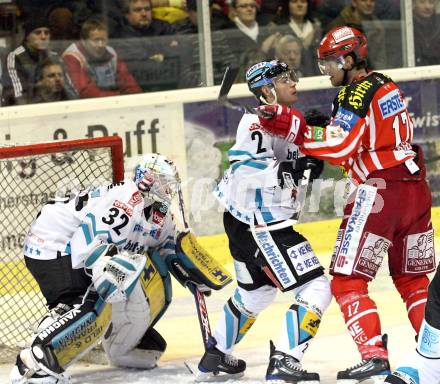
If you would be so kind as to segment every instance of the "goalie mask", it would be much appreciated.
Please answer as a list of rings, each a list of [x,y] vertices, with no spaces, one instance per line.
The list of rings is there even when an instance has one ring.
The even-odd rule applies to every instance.
[[[176,167],[175,167],[174,163],[163,155],[157,154],[149,154],[144,156],[141,163],[136,166],[135,171],[135,176],[134,180],[140,192],[147,198],[156,201],[165,203],[169,205],[177,190],[178,183],[180,182]]]

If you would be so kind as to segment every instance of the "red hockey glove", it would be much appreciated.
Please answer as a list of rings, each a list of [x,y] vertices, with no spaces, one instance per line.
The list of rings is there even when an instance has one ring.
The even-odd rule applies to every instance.
[[[278,105],[263,105],[257,108],[260,123],[262,130],[269,134],[287,139],[289,138],[294,140],[298,131],[299,126],[292,127],[292,118],[294,114],[293,110],[286,106]],[[300,120],[295,119],[295,123]]]

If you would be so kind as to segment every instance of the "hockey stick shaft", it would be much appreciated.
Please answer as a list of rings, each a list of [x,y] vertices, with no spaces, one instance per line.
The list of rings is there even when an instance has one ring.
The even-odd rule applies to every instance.
[[[194,283],[188,281],[187,285],[189,289],[194,296],[199,324],[205,349],[206,350],[208,346],[209,339],[212,337],[207,308],[205,300],[205,296],[198,288]],[[182,190],[181,190],[180,181],[177,188],[179,204],[179,209],[182,221],[184,225],[185,230],[189,230],[189,226],[187,220],[186,221],[185,209]]]
[[[192,283],[188,283],[188,287],[193,294],[195,300],[198,318],[204,346],[206,351],[208,349],[209,341],[212,336],[209,319],[204,293],[200,292],[196,285]]]

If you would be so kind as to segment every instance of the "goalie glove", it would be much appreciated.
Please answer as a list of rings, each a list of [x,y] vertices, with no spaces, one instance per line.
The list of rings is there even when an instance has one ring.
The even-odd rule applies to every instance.
[[[146,256],[138,254],[130,254],[125,252],[112,256],[102,256],[93,264],[92,271],[92,280],[95,288],[100,297],[108,303],[115,303],[127,300],[134,288],[146,263]]]
[[[286,139],[289,142],[295,142],[302,125],[305,125],[301,114],[295,110],[284,105],[280,105],[262,105],[257,108],[261,129],[268,134]]]

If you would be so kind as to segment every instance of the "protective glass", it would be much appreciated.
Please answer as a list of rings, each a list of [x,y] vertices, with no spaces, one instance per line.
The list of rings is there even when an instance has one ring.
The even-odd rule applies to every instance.
[[[284,84],[288,84],[292,82],[296,84],[297,82],[298,84],[299,80],[298,76],[294,70],[289,70],[282,73],[274,78],[273,83],[277,85]]]
[[[318,66],[321,73],[321,74],[326,75],[332,75],[337,71],[342,69],[344,64],[345,64],[345,58],[341,56],[337,58],[318,59]]]

